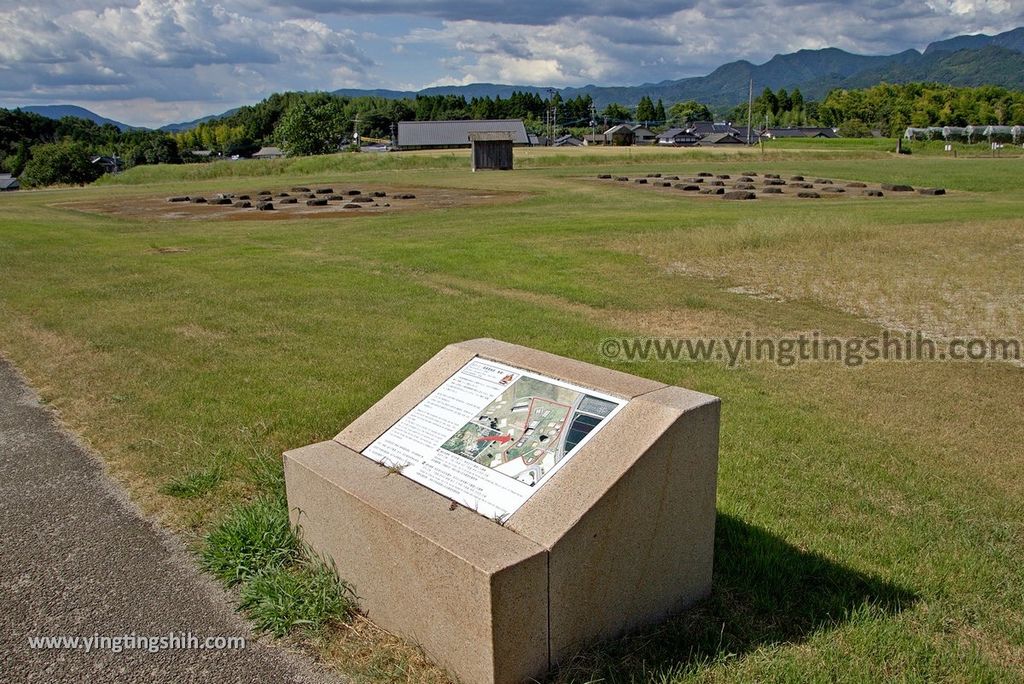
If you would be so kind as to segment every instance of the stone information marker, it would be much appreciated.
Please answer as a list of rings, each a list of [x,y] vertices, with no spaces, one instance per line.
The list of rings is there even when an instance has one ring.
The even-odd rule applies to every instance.
[[[579,648],[661,620],[706,596],[711,588],[719,418],[718,398],[523,347],[485,339],[451,345],[431,359],[332,440],[287,452],[284,457],[288,499],[293,522],[312,549],[333,560],[341,577],[353,584],[363,609],[376,623],[415,642],[467,684],[516,683],[539,676]]]

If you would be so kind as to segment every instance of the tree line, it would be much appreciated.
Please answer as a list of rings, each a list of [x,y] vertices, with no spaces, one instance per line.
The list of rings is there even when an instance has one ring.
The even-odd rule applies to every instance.
[[[581,136],[594,128],[629,121],[645,123],[656,130],[698,120],[725,119],[744,126],[749,115],[746,103],[724,113],[694,100],[666,104],[645,95],[634,109],[614,102],[598,110],[589,94],[563,99],[557,91],[548,99],[532,92],[515,92],[505,98],[424,95],[403,99],[339,96],[322,92],[289,92],[277,94],[186,131],[171,133],[142,130],[124,130],[69,116],[56,120],[19,110],[0,109],[0,168],[21,177],[25,185],[89,182],[102,173],[101,166],[70,161],[93,156],[117,157],[124,166],[202,160],[191,152],[206,149],[218,156],[249,156],[263,145],[278,145],[294,156],[335,152],[354,141],[354,136],[390,140],[398,121],[519,118],[532,133],[572,133]],[[752,115],[754,126],[818,126],[838,128],[842,134],[853,137],[871,135],[875,129],[889,136],[898,136],[908,127],[1024,124],[1024,92],[994,86],[958,87],[941,84],[914,83],[899,85],[881,84],[865,89],[834,89],[821,102],[806,100],[799,89],[764,89],[753,101]]]

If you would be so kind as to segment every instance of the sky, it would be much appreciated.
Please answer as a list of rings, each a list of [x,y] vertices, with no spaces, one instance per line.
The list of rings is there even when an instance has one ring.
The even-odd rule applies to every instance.
[[[483,0],[381,0],[36,0],[11,4],[0,12],[0,98],[2,105],[76,104],[125,123],[152,127],[218,113],[287,90],[333,90],[345,87],[414,90],[429,86],[483,82],[546,86],[631,85],[706,74],[724,63],[743,58],[760,64],[777,54],[832,46],[863,54],[889,54],[965,33],[997,33],[1024,25],[1024,0],[794,0],[592,0]]]

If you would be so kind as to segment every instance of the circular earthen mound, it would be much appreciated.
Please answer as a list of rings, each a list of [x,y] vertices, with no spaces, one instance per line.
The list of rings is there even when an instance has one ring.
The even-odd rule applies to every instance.
[[[730,175],[728,174],[719,174],[715,176],[717,177],[715,178],[722,179],[730,179]]]
[[[672,183],[668,181],[664,181],[657,184],[661,186],[662,187],[671,187]]]
[[[845,191],[842,187],[838,187],[834,186],[828,186],[821,188],[821,192],[836,193],[844,193]]]
[[[278,198],[285,198],[290,196],[289,193],[285,192],[281,192],[276,194],[277,199]]]
[[[256,209],[260,211],[271,211],[275,209],[274,204],[268,201],[262,201],[257,203]]]
[[[696,174],[697,177],[701,177],[705,178],[709,177],[713,177],[714,174],[713,174],[709,172],[700,172]]]
[[[291,192],[300,193],[307,193],[311,192],[310,188],[301,186],[291,187]]]
[[[701,191],[700,190],[701,194],[714,195],[721,195],[725,193],[724,187],[709,187]]]
[[[410,199],[414,199],[417,197],[413,194],[406,193],[404,194],[398,194],[393,196],[393,198],[406,200]]]
[[[868,186],[864,183],[858,182],[851,182],[846,184],[847,189],[848,188],[865,188]]]
[[[804,189],[811,189],[815,186],[811,183],[803,182],[796,182],[794,183],[790,183],[791,188],[792,187]]]
[[[805,177],[801,175],[793,175],[795,176],[791,176],[789,180],[792,181],[804,181]]]
[[[763,177],[767,179],[780,179],[780,175],[778,174],[764,174]]]
[[[742,172],[743,177],[744,176],[754,176],[759,175],[755,172],[751,171],[746,171]]]
[[[866,190],[863,194],[870,197],[883,197],[884,193],[879,190]]]
[[[903,184],[894,184],[886,183],[881,185],[881,189],[885,191],[894,192],[913,192],[914,188],[912,186]]]
[[[615,181],[621,182],[625,182],[629,180],[629,178],[624,176],[620,176],[615,178]]]
[[[334,192],[333,188],[323,187],[324,188],[319,188],[315,190],[315,194],[321,195],[324,194],[331,194]]]
[[[947,191],[943,188],[924,188],[918,190],[919,194],[933,196],[945,195]]]
[[[661,178],[662,174],[660,173],[651,173],[646,175],[647,178]]]
[[[639,178],[634,180],[634,182],[638,184],[647,184],[648,180],[645,178]]]
[[[684,191],[699,191],[701,186],[693,184],[685,184],[681,183],[674,186],[674,187]]]
[[[252,206],[250,201],[244,200],[239,200],[232,205],[236,208],[249,208]]]
[[[233,203],[231,199],[227,198],[216,198],[207,202],[212,205],[230,205]]]
[[[250,195],[246,194],[239,194],[236,199],[241,200],[249,200],[251,199]]]
[[[206,204],[207,202],[206,198],[202,197],[193,197],[190,201],[194,204]]]
[[[730,200],[751,200],[756,199],[756,193],[747,191],[737,190],[728,192],[723,195],[723,199]]]
[[[819,178],[814,181],[814,183],[819,184],[833,184],[833,181],[830,179]]]
[[[362,208],[360,204],[352,203],[345,203],[342,208],[349,209],[357,209]]]
[[[779,186],[786,185],[786,181],[780,179],[776,177],[767,177],[766,175],[763,185],[768,186]]]
[[[797,194],[797,198],[803,198],[816,199],[821,197],[817,192],[801,192]]]
[[[175,196],[167,198],[167,201],[174,203],[187,202],[191,201],[189,196]]]
[[[597,177],[599,179],[610,179],[613,177],[609,174],[598,174]]]
[[[754,185],[750,183],[736,183],[733,187],[737,190],[747,190],[747,191],[756,189]]]
[[[713,181],[708,181],[707,185],[709,186],[713,186],[720,187],[725,185],[724,181],[720,180],[711,180]]]
[[[285,197],[287,198],[282,198],[278,200],[278,204],[297,204],[298,200],[296,197]]]
[[[675,181],[676,181],[680,180],[679,176],[672,175],[670,176],[664,176],[664,180]]]
[[[369,203],[373,202],[373,198],[366,196],[358,196],[351,198],[350,202],[361,203]]]
[[[783,194],[783,189],[776,187],[768,187],[761,190],[762,193],[771,194]]]
[[[317,198],[315,199],[306,199],[306,206],[327,206],[328,202],[327,198]]]

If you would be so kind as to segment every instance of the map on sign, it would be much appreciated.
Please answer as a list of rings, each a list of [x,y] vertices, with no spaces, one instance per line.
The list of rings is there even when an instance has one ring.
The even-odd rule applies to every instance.
[[[617,407],[616,403],[587,396],[581,392],[531,377],[521,377],[481,412],[479,416],[464,426],[443,444],[442,448],[530,485],[534,486],[575,447],[577,443]]]
[[[457,372],[366,449],[364,455],[398,470],[405,476],[483,514],[504,521],[590,439],[625,404],[624,400],[492,361],[476,358]]]

